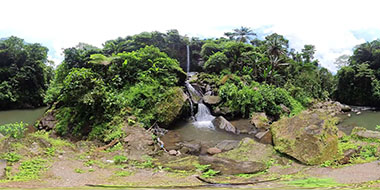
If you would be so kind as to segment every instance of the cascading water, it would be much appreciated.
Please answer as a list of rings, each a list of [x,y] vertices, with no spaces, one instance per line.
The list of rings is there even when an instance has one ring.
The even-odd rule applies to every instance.
[[[187,50],[187,73],[191,72],[190,71],[190,49],[189,45],[186,46]]]
[[[191,109],[191,117],[195,120],[192,124],[198,128],[207,128],[214,129],[214,124],[213,126],[212,121],[215,117],[211,115],[210,111],[206,105],[202,103],[203,95],[192,86],[189,82],[187,80],[185,84],[188,91],[189,96],[190,94],[190,100],[189,98]],[[194,73],[190,73],[190,49],[188,44],[187,47],[187,73],[190,78]],[[195,117],[194,118],[193,104],[198,104],[198,111],[195,115]]]

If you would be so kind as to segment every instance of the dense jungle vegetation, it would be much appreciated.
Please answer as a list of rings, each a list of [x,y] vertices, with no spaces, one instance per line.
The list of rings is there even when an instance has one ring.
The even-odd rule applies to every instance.
[[[177,30],[170,30],[166,33],[156,32],[145,32],[135,35],[106,41],[101,48],[82,43],[64,50],[64,60],[53,73],[52,67],[48,66],[47,48],[37,44],[29,44],[16,37],[12,37],[0,41],[0,109],[35,107],[45,104],[50,105],[50,111],[54,113],[58,121],[56,128],[58,134],[107,141],[123,136],[122,128],[125,121],[131,124],[140,124],[147,128],[156,123],[166,128],[174,121],[189,111],[189,104],[183,101],[186,65],[186,45],[190,46],[191,71],[203,72],[196,81],[213,85],[215,94],[221,97],[220,107],[226,107],[237,117],[250,117],[251,112],[264,112],[275,117],[294,115],[309,106],[313,100],[337,99],[347,104],[370,105],[379,105],[380,99],[379,69],[380,65],[380,42],[376,41],[359,45],[350,59],[348,65],[341,68],[335,77],[325,68],[321,67],[314,57],[315,49],[314,45],[307,45],[299,52],[289,48],[289,41],[283,36],[275,33],[260,39],[249,28],[243,27],[225,33],[226,37],[208,39],[190,38],[180,35]]]

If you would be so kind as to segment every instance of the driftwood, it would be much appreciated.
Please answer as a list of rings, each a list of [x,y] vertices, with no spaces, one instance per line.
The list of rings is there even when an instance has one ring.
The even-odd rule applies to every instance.
[[[104,146],[98,148],[94,151],[103,151],[113,146],[120,141],[118,140],[120,139],[115,139],[108,144]]]

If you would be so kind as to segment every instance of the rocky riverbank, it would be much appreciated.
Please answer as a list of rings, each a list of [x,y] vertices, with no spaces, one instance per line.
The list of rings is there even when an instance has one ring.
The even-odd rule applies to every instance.
[[[380,156],[379,142],[380,136],[377,132],[370,131],[360,128],[355,129],[352,135],[344,135],[336,126],[338,119],[333,117],[347,110],[336,102],[325,102],[316,104],[310,109],[290,118],[286,117],[272,123],[263,113],[253,114],[251,120],[252,127],[256,133],[239,141],[235,140],[226,140],[215,144],[183,142],[179,140],[175,141],[175,136],[159,137],[154,136],[153,131],[126,124],[123,129],[127,137],[105,145],[94,141],[80,141],[74,142],[58,138],[54,134],[42,131],[32,133],[21,139],[17,139],[1,136],[0,153],[1,157],[0,168],[1,187],[80,187],[89,184],[140,186],[151,186],[155,187],[168,186],[190,186],[205,185],[194,176],[200,176],[210,181],[224,183],[254,183],[259,181],[274,180],[269,182],[255,184],[254,187],[282,187],[294,185],[290,181],[314,180],[316,185],[321,184],[324,178],[331,178],[332,182],[326,186],[347,186],[352,187],[365,186],[378,187],[377,178],[380,167],[377,160]],[[260,135],[264,136],[267,140],[256,138]],[[238,128],[232,121],[229,125]],[[165,142],[173,140],[171,144]]]

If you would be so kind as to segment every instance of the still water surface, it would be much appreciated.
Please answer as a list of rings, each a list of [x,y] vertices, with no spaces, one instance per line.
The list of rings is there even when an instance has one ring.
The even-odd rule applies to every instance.
[[[47,108],[48,107],[41,107],[43,108],[24,110],[14,110],[4,111],[0,111],[0,125],[17,122],[23,122],[32,125],[41,117],[42,117]]]

